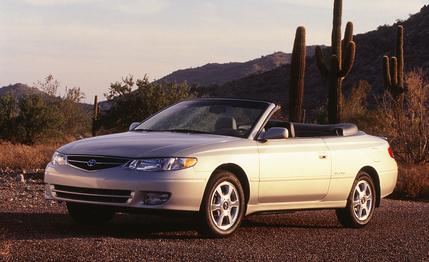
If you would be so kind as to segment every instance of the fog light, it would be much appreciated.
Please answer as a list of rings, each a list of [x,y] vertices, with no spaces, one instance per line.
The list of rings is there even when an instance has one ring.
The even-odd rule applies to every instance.
[[[167,202],[170,196],[170,193],[162,192],[143,192],[143,204],[148,205],[159,205],[164,203]]]

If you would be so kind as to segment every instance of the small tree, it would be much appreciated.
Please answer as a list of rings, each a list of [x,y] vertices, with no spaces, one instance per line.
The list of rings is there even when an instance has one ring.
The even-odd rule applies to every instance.
[[[15,124],[15,119],[18,113],[18,110],[16,100],[12,95],[8,94],[5,95],[0,97],[0,138],[3,139],[8,139],[13,133],[13,127]]]
[[[63,125],[64,119],[57,107],[47,104],[43,97],[40,95],[33,94],[23,96],[18,103],[18,107],[19,113],[15,121],[15,127],[16,131],[12,137],[12,141],[27,144],[33,144],[47,141],[59,136],[61,133],[59,127]]]

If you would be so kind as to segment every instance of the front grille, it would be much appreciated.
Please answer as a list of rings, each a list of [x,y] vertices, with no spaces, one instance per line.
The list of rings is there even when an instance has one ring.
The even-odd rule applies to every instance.
[[[67,161],[69,165],[82,169],[90,171],[111,168],[119,166],[126,164],[129,160],[125,158],[107,157],[98,156],[80,155],[68,155],[67,157]]]
[[[102,189],[84,188],[59,185],[54,185],[53,191],[56,197],[64,199],[86,201],[92,202],[111,203],[126,203],[130,201],[133,195],[133,192],[129,190]]]

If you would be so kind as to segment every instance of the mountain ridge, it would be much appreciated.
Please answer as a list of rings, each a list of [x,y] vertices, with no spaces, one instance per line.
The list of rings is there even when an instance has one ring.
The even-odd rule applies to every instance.
[[[155,81],[156,82],[186,82],[191,85],[202,87],[210,85],[220,85],[225,83],[231,81],[246,77],[250,75],[259,74],[272,70],[282,65],[290,63],[291,54],[278,51],[271,54],[262,56],[248,61],[242,62],[214,63],[208,63],[204,65],[193,68],[179,69]],[[314,54],[315,46],[308,46],[306,51],[310,54]]]

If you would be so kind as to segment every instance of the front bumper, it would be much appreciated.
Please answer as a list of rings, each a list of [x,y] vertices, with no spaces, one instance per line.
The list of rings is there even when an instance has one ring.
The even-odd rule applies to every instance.
[[[185,211],[199,211],[209,173],[205,173],[197,172],[192,168],[176,171],[154,172],[144,172],[131,170],[123,167],[118,167],[94,171],[86,171],[66,165],[62,166],[49,164],[46,168],[44,182],[46,183],[45,194],[45,198],[62,201],[113,206],[125,208],[140,208]],[[153,192],[168,194],[168,200],[162,204],[147,204],[147,199],[148,193],[153,194]]]

